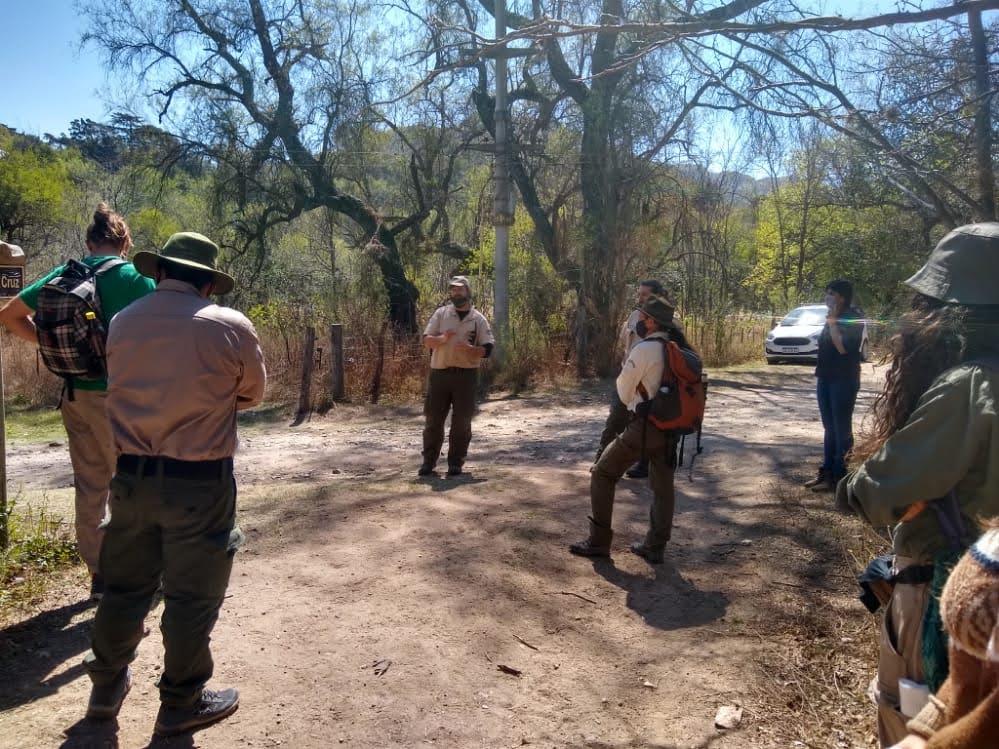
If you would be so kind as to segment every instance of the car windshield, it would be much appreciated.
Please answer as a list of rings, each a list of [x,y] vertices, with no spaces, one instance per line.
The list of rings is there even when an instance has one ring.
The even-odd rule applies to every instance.
[[[781,322],[781,326],[820,326],[824,325],[827,314],[824,309],[816,308],[808,308],[802,307],[793,310],[785,316]]]

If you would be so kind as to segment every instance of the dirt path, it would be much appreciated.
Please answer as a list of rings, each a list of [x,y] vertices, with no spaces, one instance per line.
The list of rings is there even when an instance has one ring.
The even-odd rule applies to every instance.
[[[606,409],[607,388],[487,402],[478,413],[467,477],[416,480],[421,419],[417,409],[342,410],[292,430],[281,424],[247,430],[237,461],[242,526],[250,541],[237,560],[228,598],[214,636],[217,686],[238,685],[243,703],[234,717],[193,737],[150,743],[161,649],[156,609],[134,666],[135,682],[116,730],[79,723],[90,685],[79,667],[92,610],[80,601],[80,574],[69,575],[38,608],[0,631],[0,747],[420,747],[699,747],[868,746],[873,725],[863,698],[874,624],[853,599],[849,553],[862,554],[866,540],[856,524],[828,511],[829,496],[811,497],[788,487],[814,468],[821,438],[810,370],[802,366],[714,372],[704,453],[692,473],[677,474],[678,510],[667,563],[657,570],[625,551],[645,530],[649,491],[644,482],[624,480],[618,490],[614,560],[594,563],[568,555],[565,545],[585,534],[589,464]],[[71,476],[62,465],[64,446],[39,450],[15,445],[10,472],[30,496],[49,496],[58,512]],[[716,709],[727,704],[744,706],[743,726],[728,734],[713,728]],[[519,677],[500,672],[499,664],[522,671]]]

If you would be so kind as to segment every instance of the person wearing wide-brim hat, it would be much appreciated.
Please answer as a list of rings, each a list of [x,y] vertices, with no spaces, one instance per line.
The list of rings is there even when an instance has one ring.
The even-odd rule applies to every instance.
[[[612,536],[612,517],[616,485],[629,467],[644,456],[648,457],[650,482],[653,492],[649,529],[644,541],[632,544],[630,550],[655,565],[664,562],[665,547],[670,538],[675,504],[674,477],[675,435],[647,426],[647,420],[637,413],[649,394],[657,392],[661,386],[665,364],[664,341],[675,340],[681,347],[690,348],[683,335],[673,324],[675,306],[663,297],[652,295],[643,303],[636,329],[641,341],[632,348],[616,381],[618,395],[631,414],[631,422],[602,452],[591,470],[589,534],[585,540],[570,545],[569,551],[577,556],[592,557],[606,557],[610,555]]]
[[[234,280],[217,268],[218,246],[202,234],[187,232],[172,235],[159,253],[138,252],[134,260],[138,272],[158,280],[155,291],[119,313],[111,322],[107,347],[108,375],[108,412],[119,457],[111,487],[110,517],[101,554],[101,568],[108,586],[94,619],[91,652],[84,661],[93,683],[87,714],[92,719],[115,718],[132,683],[129,666],[143,632],[142,624],[161,580],[165,604],[161,627],[165,649],[164,666],[159,682],[160,707],[153,730],[160,736],[185,732],[226,717],[239,706],[235,689],[205,690],[214,668],[208,642],[227,588],[234,554],[243,538],[235,523],[235,486],[232,457],[236,446],[236,412],[261,402],[266,378],[262,353],[252,324],[241,312],[211,303],[208,295],[229,293]]]
[[[136,252],[133,257],[133,264],[139,272],[148,277],[156,279],[161,269],[168,267],[173,268],[172,277],[184,274],[183,269],[188,269],[195,275],[187,274],[187,277],[199,280],[210,280],[211,286],[209,294],[226,295],[234,288],[234,279],[230,276],[217,268],[219,249],[217,245],[202,234],[191,232],[181,232],[171,236],[160,252],[142,251]],[[199,279],[197,273],[203,274]]]
[[[950,560],[975,538],[974,518],[999,516],[999,244],[999,222],[960,226],[941,239],[922,268],[905,283],[915,291],[911,308],[901,319],[891,342],[890,367],[884,391],[875,403],[870,428],[853,450],[853,471],[837,486],[837,505],[856,512],[874,527],[892,527],[896,583],[882,627],[878,677],[871,684],[878,708],[878,729],[882,747],[903,740],[907,716],[900,713],[900,678],[936,689],[946,674],[945,648],[939,636],[939,618],[933,612]],[[941,522],[941,511],[955,516],[957,522]]]

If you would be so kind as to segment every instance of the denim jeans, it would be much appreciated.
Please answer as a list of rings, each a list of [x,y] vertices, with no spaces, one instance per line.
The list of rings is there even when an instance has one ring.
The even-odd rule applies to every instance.
[[[818,377],[817,382],[817,398],[824,431],[824,458],[822,467],[830,476],[833,482],[837,482],[846,474],[845,457],[853,445],[852,418],[857,395],[859,390],[859,381],[847,378],[831,378]]]

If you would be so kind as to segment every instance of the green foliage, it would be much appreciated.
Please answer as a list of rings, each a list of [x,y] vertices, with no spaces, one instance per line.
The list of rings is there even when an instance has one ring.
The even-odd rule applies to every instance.
[[[60,155],[35,139],[18,135],[0,126],[0,236],[10,239],[23,235],[24,230],[52,225],[62,218],[65,198],[71,187],[67,165]]]
[[[15,500],[7,505],[5,518],[8,527],[9,543],[7,549],[0,549],[0,609],[36,594],[43,585],[46,575],[56,570],[75,565],[80,561],[69,527],[64,523],[48,515],[45,510],[28,507],[18,511]]]
[[[928,242],[922,237],[910,216],[891,206],[855,208],[833,204],[827,194],[805,196],[802,184],[790,183],[761,202],[754,234],[741,243],[740,252],[753,266],[742,282],[749,292],[771,309],[782,311],[799,304],[819,301],[826,283],[835,278],[848,278],[854,283],[859,303],[870,311],[887,309],[897,305],[902,291],[901,282],[923,263]]]

